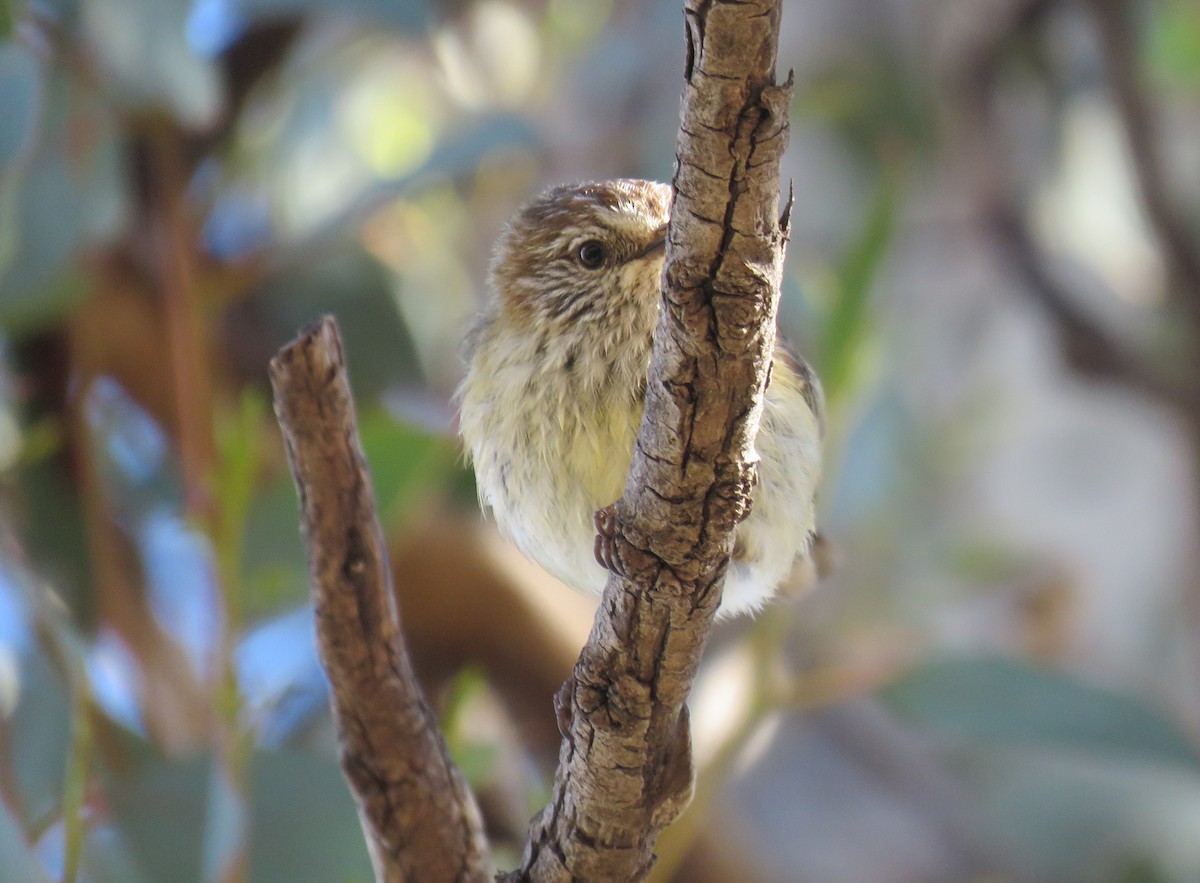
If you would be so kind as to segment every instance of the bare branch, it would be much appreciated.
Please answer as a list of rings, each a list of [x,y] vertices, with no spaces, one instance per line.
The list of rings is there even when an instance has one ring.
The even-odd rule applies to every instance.
[[[385,548],[376,515],[372,487],[357,432],[356,418],[335,319],[325,316],[273,358],[270,369],[277,414],[300,499],[321,658],[331,684],[333,712],[338,727],[342,766],[354,794],[378,881],[457,881],[463,883],[488,880],[486,849],[479,812],[469,788],[451,760],[434,715],[421,694],[402,639]]]
[[[1041,305],[1056,327],[1065,360],[1076,372],[1095,379],[1123,383],[1185,413],[1194,413],[1200,410],[1200,393],[1190,385],[1175,380],[1154,369],[1141,357],[1136,355],[1082,308],[1051,270],[1023,220],[1014,207],[1004,204],[993,205],[986,220],[1010,267],[1018,272],[1032,298]]]
[[[1091,0],[1088,6],[1093,12],[1099,31],[1115,102],[1123,123],[1146,215],[1160,244],[1171,279],[1171,291],[1188,305],[1194,315],[1200,316],[1200,242],[1188,227],[1173,201],[1156,140],[1158,129],[1151,104],[1140,83],[1137,59],[1138,37],[1134,30],[1130,5],[1126,0]]]
[[[984,228],[992,237],[1009,267],[1016,272],[1030,297],[1044,309],[1057,330],[1064,355],[1071,367],[1087,376],[1125,384],[1189,415],[1200,411],[1200,386],[1169,374],[1120,339],[1085,309],[1051,268],[1014,199],[1003,147],[1004,140],[996,109],[996,92],[1005,50],[1014,38],[1036,26],[1054,6],[1053,0],[1013,0],[980,17],[979,31],[962,46],[957,110],[968,145],[968,155]]]
[[[614,568],[588,641],[557,703],[564,737],[551,802],[535,820],[521,868],[508,876],[508,881],[641,880],[651,868],[655,838],[689,801],[693,777],[686,701],[718,606],[736,524],[746,513],[755,471],[750,461],[772,349],[787,221],[779,216],[779,161],[787,141],[787,109],[792,83],[776,86],[774,76],[781,1],[685,2],[688,48],[683,107],[666,262],[664,296],[649,379],[646,408],[624,496],[597,516],[602,545]]]

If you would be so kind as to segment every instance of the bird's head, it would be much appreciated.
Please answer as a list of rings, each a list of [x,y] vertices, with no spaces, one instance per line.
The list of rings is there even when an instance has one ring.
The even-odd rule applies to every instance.
[[[519,211],[498,240],[489,279],[500,310],[515,322],[529,321],[531,328],[563,330],[585,324],[617,321],[640,329],[652,329],[658,298],[671,191],[667,185],[638,180],[622,179],[556,187],[530,202]]]

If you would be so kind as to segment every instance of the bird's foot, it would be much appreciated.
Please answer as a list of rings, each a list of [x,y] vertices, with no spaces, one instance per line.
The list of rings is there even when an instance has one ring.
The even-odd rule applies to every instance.
[[[594,518],[594,524],[597,531],[594,548],[594,552],[597,562],[611,572],[620,573],[616,544],[619,531],[615,503],[596,511]]]

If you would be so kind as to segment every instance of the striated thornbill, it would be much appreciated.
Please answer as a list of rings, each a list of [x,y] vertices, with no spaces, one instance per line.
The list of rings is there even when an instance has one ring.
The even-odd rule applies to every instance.
[[[469,367],[458,391],[462,435],[476,474],[481,499],[503,531],[523,552],[571,587],[600,594],[608,576],[594,556],[594,514],[621,496],[643,410],[653,334],[657,323],[665,236],[671,192],[667,185],[635,180],[615,180],[554,188],[521,208],[498,240],[489,276],[490,300],[467,339]],[[750,513],[739,526],[719,613],[726,615],[757,609],[789,574],[797,558],[807,553],[815,530],[813,497],[820,473],[821,395],[818,381],[803,361],[777,346],[756,444],[760,464]]]

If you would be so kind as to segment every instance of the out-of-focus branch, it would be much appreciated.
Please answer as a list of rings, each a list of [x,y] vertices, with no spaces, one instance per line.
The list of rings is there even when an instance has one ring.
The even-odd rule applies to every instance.
[[[1159,242],[1171,279],[1171,292],[1182,300],[1200,323],[1200,241],[1191,232],[1175,205],[1164,170],[1157,140],[1158,128],[1150,99],[1142,89],[1137,60],[1138,39],[1132,18],[1133,11],[1126,0],[1092,0],[1088,5],[1097,23],[1115,103],[1123,123],[1145,212]]]
[[[746,513],[754,474],[750,458],[772,350],[788,213],[779,217],[779,161],[787,141],[787,109],[792,84],[774,84],[781,0],[736,3],[688,0],[686,81],[666,261],[664,297],[649,377],[645,412],[623,498],[597,516],[603,551],[613,570],[587,644],[558,698],[559,722],[564,735],[551,802],[534,821],[521,867],[508,881],[641,880],[650,871],[656,836],[690,800],[693,777],[686,702],[719,602],[736,524]]]
[[[1172,407],[1187,413],[1200,412],[1200,391],[1157,370],[1145,359],[1135,354],[1081,307],[1048,265],[1026,224],[1015,207],[1004,202],[993,205],[985,220],[1008,266],[1018,273],[1030,295],[1040,304],[1055,325],[1065,361],[1078,373],[1096,379],[1122,383],[1139,390]]]
[[[333,712],[338,727],[342,766],[353,791],[379,882],[448,881],[467,883],[489,879],[480,812],[464,779],[451,760],[434,714],[423,698],[402,639],[385,548],[376,514],[371,484],[361,447],[337,324],[326,316],[278,353],[270,368],[276,410],[300,499],[321,658],[331,683]]]
[[[1044,309],[1060,335],[1064,356],[1072,368],[1087,376],[1128,385],[1190,416],[1200,412],[1200,385],[1166,372],[1120,339],[1080,305],[1080,301],[1053,270],[1034,237],[1015,197],[1003,148],[1004,134],[996,113],[996,87],[1006,50],[1014,40],[1037,24],[1054,5],[1054,0],[1013,0],[980,18],[980,29],[960,47],[959,83],[955,108],[966,144],[970,172],[984,229],[994,240],[1009,267],[1016,272],[1029,295]],[[1102,6],[1109,0],[1096,0]]]

